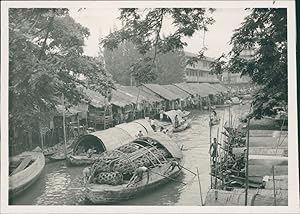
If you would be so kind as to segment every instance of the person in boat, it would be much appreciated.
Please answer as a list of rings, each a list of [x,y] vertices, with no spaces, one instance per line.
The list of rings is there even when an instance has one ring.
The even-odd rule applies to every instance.
[[[218,153],[218,151],[217,153],[218,145],[217,140],[215,137],[213,140],[213,143],[210,145],[209,154],[211,154],[211,157],[213,161],[213,163],[214,165],[217,159]]]
[[[150,124],[153,130],[156,131],[156,129],[155,122],[153,118],[150,119]]]
[[[164,120],[163,119],[163,112],[165,111],[161,110],[160,113],[159,118],[160,116],[160,121]]]
[[[170,173],[171,172],[172,172],[177,166],[180,171],[182,167],[179,165],[178,161],[174,160],[172,161],[171,162],[171,163],[169,167],[167,169],[164,174]]]
[[[142,130],[140,130],[137,136],[139,138],[143,137],[144,135],[143,136]]]
[[[92,155],[93,154],[96,152],[94,145],[93,147],[88,149],[87,152],[87,156],[89,159]]]
[[[135,170],[135,171],[133,175],[129,181],[128,185],[127,186],[127,187],[138,182],[142,180],[144,173],[147,173],[147,185],[149,181],[149,169],[147,167],[143,166],[139,167]]]
[[[91,166],[84,168],[83,172],[83,176],[84,186],[89,182],[89,179],[91,175]]]
[[[176,129],[179,125],[179,122],[178,115],[176,115],[175,118],[175,127]]]

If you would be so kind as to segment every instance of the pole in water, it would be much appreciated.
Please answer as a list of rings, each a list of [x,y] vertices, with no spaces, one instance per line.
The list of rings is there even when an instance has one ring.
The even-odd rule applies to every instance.
[[[195,169],[197,170],[197,174],[199,186],[200,195],[201,205],[202,207],[204,204],[203,205],[202,192],[200,179],[198,167]]]
[[[212,179],[212,163],[211,158],[212,160],[211,153],[210,151],[210,158],[209,156],[210,160],[210,169],[211,173],[210,174],[211,188],[212,190],[212,182],[213,184]],[[212,129],[211,125],[210,126],[209,141],[210,147],[211,149],[211,127]],[[211,117],[210,119],[210,124],[211,124]]]
[[[275,171],[274,173],[275,169],[273,168],[275,168],[273,164],[272,168],[273,178],[273,187],[274,201],[274,206],[276,206],[276,194],[275,179]]]
[[[250,121],[250,117],[247,122],[247,132],[246,147],[246,171],[245,176],[246,180],[245,185],[245,206],[247,206],[248,188],[248,182],[249,184],[248,175],[248,168],[249,162],[248,164],[249,156],[249,131]]]
[[[64,95],[62,92],[62,99],[63,113],[63,133],[64,139],[65,153],[65,157],[67,157],[67,144],[66,135],[65,120],[65,108],[64,99]]]
[[[161,176],[169,179],[174,181],[179,182],[185,185],[188,185],[185,183],[180,181],[169,177],[153,171],[149,171],[153,173]]]

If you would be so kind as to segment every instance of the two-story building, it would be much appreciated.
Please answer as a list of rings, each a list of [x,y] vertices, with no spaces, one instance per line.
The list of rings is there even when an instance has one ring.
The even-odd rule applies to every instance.
[[[195,83],[218,83],[219,81],[217,75],[210,74],[211,68],[211,64],[214,60],[214,59],[210,57],[204,56],[204,57],[191,65],[187,63],[185,70],[185,78],[186,82]],[[188,52],[184,52],[187,59],[194,57],[197,57],[197,54],[192,53]]]

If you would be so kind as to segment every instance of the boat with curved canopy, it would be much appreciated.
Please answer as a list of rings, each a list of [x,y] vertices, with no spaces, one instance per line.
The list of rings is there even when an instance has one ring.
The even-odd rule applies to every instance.
[[[14,197],[18,195],[32,185],[39,177],[43,170],[45,166],[45,158],[42,150],[38,147],[32,151],[28,152],[24,152],[16,156],[10,158],[9,163],[9,198]]]
[[[151,191],[160,186],[171,181],[181,173],[181,166],[183,163],[183,157],[182,152],[178,145],[174,142],[165,134],[157,132],[134,140],[129,143],[124,145],[113,151],[107,151],[103,153],[91,168],[91,174],[85,187],[85,198],[94,204],[113,204],[123,200],[127,200],[136,197],[142,193]],[[138,181],[131,183],[130,180],[139,167],[147,167],[148,173],[144,172]]]
[[[67,161],[68,165],[82,165],[91,164],[105,151],[110,151],[115,149],[135,139],[127,132],[120,128],[114,127],[108,129],[94,132],[80,137],[74,145],[72,153],[67,157]],[[89,148],[93,150],[93,154],[89,155],[88,152]]]
[[[174,132],[179,132],[184,130],[190,127],[192,119],[186,119],[182,117],[183,113],[178,111],[179,110],[170,110],[172,111],[163,112],[164,115],[163,120],[164,121],[157,121],[157,122],[159,126],[169,130],[171,130]],[[176,121],[175,117],[177,116],[179,125],[176,128],[175,126],[176,122],[174,121]]]

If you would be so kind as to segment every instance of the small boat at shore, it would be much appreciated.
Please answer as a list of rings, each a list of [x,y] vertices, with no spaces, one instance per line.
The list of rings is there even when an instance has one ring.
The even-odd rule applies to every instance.
[[[177,176],[181,173],[181,167],[173,167],[175,162],[176,163],[182,166],[183,158],[182,152],[177,144],[170,139],[167,135],[157,132],[132,141],[111,152],[104,152],[94,164],[91,169],[92,173],[90,179],[91,183],[88,183],[85,187],[85,198],[93,204],[115,204],[121,201],[137,197],[141,194],[146,192],[148,193],[162,185],[169,182],[174,181]],[[130,179],[139,167],[147,167],[148,171],[143,173],[138,181],[130,183]]]
[[[184,130],[190,127],[191,125],[191,123],[192,119],[188,119],[186,120],[181,124],[179,125],[181,126],[175,127],[174,126],[173,132],[179,132]]]
[[[28,152],[24,152],[16,156],[10,158],[9,163],[9,197],[14,197],[18,195],[32,185],[39,177],[45,165],[45,158],[42,150],[38,147],[33,150],[34,151]]]

